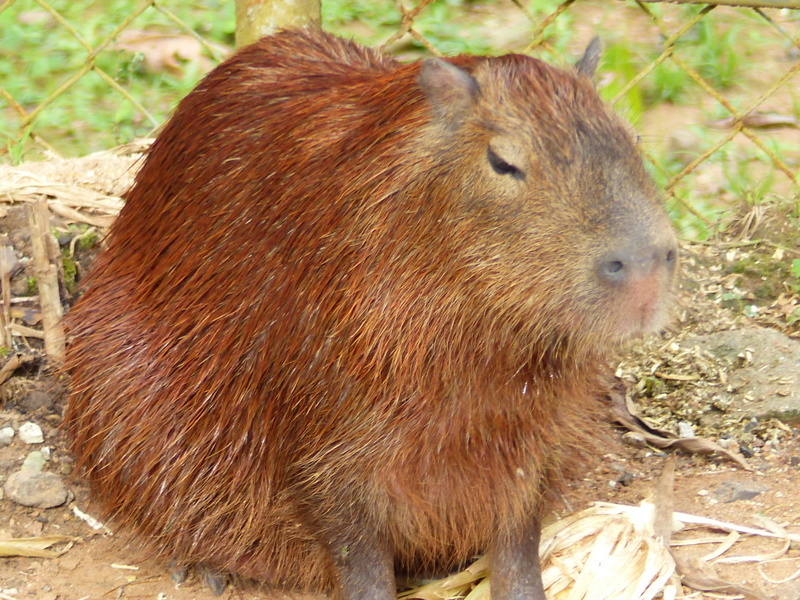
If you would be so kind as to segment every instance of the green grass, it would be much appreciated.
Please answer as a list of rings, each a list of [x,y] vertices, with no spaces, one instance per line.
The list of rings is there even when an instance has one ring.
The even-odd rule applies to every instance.
[[[322,2],[322,23],[324,29],[334,31],[346,31],[350,25],[358,23],[357,30],[350,30],[348,37],[352,37],[361,43],[372,45],[381,44],[396,28],[401,19],[401,13],[394,3],[371,0],[342,0],[337,2]]]
[[[4,137],[5,156],[0,159],[16,162],[37,157],[27,133],[38,134],[65,155],[78,155],[115,145],[149,133],[168,116],[177,101],[191,90],[202,74],[190,63],[179,73],[164,72],[148,73],[141,54],[108,48],[97,56],[95,64],[144,105],[153,118],[144,114],[93,72],[89,72],[48,106],[35,121],[32,132],[20,131],[20,116],[0,98],[0,135]],[[40,8],[33,0],[18,0],[0,14],[0,76],[5,92],[29,112],[87,62],[87,50],[64,27]],[[495,53],[480,17],[469,17],[473,4],[468,0],[437,0],[421,13],[413,26],[445,55],[461,53]],[[323,2],[323,24],[326,29],[345,33],[365,43],[376,44],[386,40],[398,27],[402,16],[395,3],[388,0],[340,0]],[[716,84],[724,86],[734,81],[737,74],[736,27],[720,33],[716,24],[706,18],[678,45],[692,52],[688,61],[702,71],[711,73]],[[61,15],[71,24],[90,47],[94,47],[109,35],[119,23],[141,5],[135,0],[79,0],[57,4]],[[211,42],[232,45],[234,28],[233,6],[231,0],[175,0],[165,4],[195,32]],[[647,106],[657,102],[682,100],[690,86],[684,73],[667,60],[642,87],[628,91],[619,109],[635,120]],[[610,98],[659,52],[660,48],[638,49],[627,38],[607,46],[602,69],[613,76],[604,94]],[[571,62],[569,45],[575,15],[568,10],[545,31],[548,51]],[[160,32],[184,32],[170,19],[151,6],[135,19],[128,28]],[[530,0],[530,13],[541,19],[558,7],[558,0]],[[507,11],[515,7],[494,1],[485,4]],[[407,45],[422,54],[424,47],[412,39]]]
[[[185,63],[180,72],[147,72],[143,55],[110,47],[96,55],[95,64],[144,106],[152,118],[142,112],[94,72],[87,73],[43,110],[29,130],[23,129],[20,115],[0,95],[0,160],[15,163],[42,158],[42,147],[32,142],[31,134],[38,135],[64,156],[75,156],[115,146],[134,138],[148,135],[169,116],[177,102],[195,86],[202,74],[193,63]],[[0,13],[0,79],[4,92],[27,111],[33,110],[86,63],[88,52],[82,43],[66,28],[32,0],[18,0]],[[401,14],[394,3],[386,0],[343,0],[323,2],[323,23],[327,29],[349,35],[364,43],[375,44],[385,40],[400,27]],[[453,14],[470,7],[469,0],[441,0],[428,8],[415,23],[415,27],[445,54],[490,52],[485,36],[481,36],[477,25],[464,26]],[[55,3],[60,14],[90,47],[98,45],[129,15],[142,5],[138,0],[76,0],[69,3]],[[234,7],[230,0],[175,0],[163,3],[203,39],[232,47],[234,40]],[[172,20],[151,6],[136,18],[127,28],[167,33],[186,33]],[[423,45],[411,42],[421,54]]]
[[[622,43],[612,43],[605,48],[602,57],[602,61],[599,69],[601,73],[609,74],[606,84],[600,90],[601,96],[607,101],[612,101],[633,79],[639,71],[636,67],[634,58],[629,46]],[[636,125],[644,110],[644,100],[640,86],[632,86],[614,106],[615,110],[626,117],[632,124]]]
[[[146,73],[141,55],[108,48],[96,56],[95,64],[146,107],[153,116],[155,124],[93,72],[89,72],[45,109],[34,122],[32,132],[51,142],[56,150],[66,155],[78,155],[110,147],[149,133],[168,116],[177,101],[192,89],[201,75],[190,65],[177,76],[171,73]],[[31,0],[18,0],[0,14],[0,79],[3,91],[30,112],[86,63],[88,51],[70,31]],[[95,47],[142,3],[131,0],[77,0],[72,2],[52,2],[62,16],[89,47]],[[227,0],[210,0],[203,2],[180,2],[178,7],[170,6],[191,28],[205,39],[225,44],[232,44],[234,27],[233,4]],[[7,154],[0,158],[14,163],[39,157],[39,153],[20,127],[20,115],[0,96],[0,131]],[[178,25],[159,11],[149,8],[129,25],[129,29],[145,29],[158,32],[181,32]]]
[[[468,13],[472,3],[468,0],[438,0],[426,8],[414,21],[414,29],[420,33],[444,55],[453,55],[461,53],[484,54],[492,54],[493,50],[479,24],[458,18],[459,13],[463,14]],[[322,2],[322,19],[324,28],[353,38],[362,43],[373,45],[381,44],[399,29],[402,15],[394,2],[375,0],[343,0],[335,2]],[[427,52],[425,45],[414,39],[409,39],[407,44],[411,50],[416,50],[421,54]],[[410,8],[413,3],[406,3]]]

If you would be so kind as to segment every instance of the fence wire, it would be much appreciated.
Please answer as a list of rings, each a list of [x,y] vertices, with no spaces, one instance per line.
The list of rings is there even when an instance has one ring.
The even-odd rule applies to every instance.
[[[632,0],[488,0],[481,4],[464,0],[349,0],[330,3],[325,27],[384,48],[402,58],[470,51],[493,53],[526,52],[564,65],[578,56],[589,39],[600,34],[606,46],[598,87],[607,99],[634,123],[656,179],[668,196],[674,213],[683,215],[682,229],[691,236],[710,229],[720,213],[742,203],[784,202],[798,212],[800,148],[800,0],[731,0],[723,2]],[[233,1],[218,0],[216,18],[230,22],[229,28],[198,27],[194,3],[177,0],[115,0],[111,3],[34,0],[6,0],[0,4],[0,29],[7,41],[0,44],[0,110],[0,161],[17,162],[52,155],[85,153],[152,133],[202,74],[231,51]],[[15,56],[12,39],[25,40],[41,39],[42,55]],[[52,39],[65,66],[44,76],[36,65],[53,62]],[[148,81],[161,91],[156,95],[145,85]],[[108,121],[97,117],[106,111],[113,116]]]

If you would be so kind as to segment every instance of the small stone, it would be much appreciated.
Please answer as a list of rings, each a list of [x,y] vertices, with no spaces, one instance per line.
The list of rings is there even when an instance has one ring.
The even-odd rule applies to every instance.
[[[680,421],[678,424],[678,429],[679,437],[683,439],[694,438],[695,436],[694,429],[692,423],[685,421]]]
[[[21,469],[23,471],[34,473],[42,472],[45,464],[46,460],[42,453],[38,451],[33,451],[28,454],[23,462]]]
[[[641,448],[647,447],[647,443],[645,439],[641,434],[632,431],[626,433],[622,435],[622,441],[626,444],[634,447]]]
[[[19,428],[19,436],[22,441],[27,444],[33,444],[42,443],[44,439],[43,433],[40,427],[36,424],[30,421],[22,424]]]
[[[757,483],[743,482],[732,480],[725,480],[714,492],[715,497],[721,502],[728,503],[736,501],[752,499],[758,495],[770,489]]]
[[[5,254],[6,266],[9,277],[12,278],[21,270],[22,266],[12,246],[2,245],[0,248],[0,252]]]
[[[54,399],[52,394],[42,390],[38,390],[34,389],[19,400],[19,407],[26,412],[32,412],[41,409],[52,410],[54,403]]]
[[[27,279],[23,277],[19,277],[12,280],[11,287],[11,292],[12,296],[18,296],[23,297],[29,295],[29,285]]]
[[[0,445],[9,445],[12,441],[15,433],[13,427],[7,426],[0,429]]]
[[[623,486],[627,486],[632,484],[635,478],[634,474],[628,471],[624,471],[626,472],[621,473],[617,480],[618,483]]]
[[[170,562],[169,566],[169,570],[170,576],[177,587],[183,584],[187,581],[189,573],[189,567],[186,565]]]
[[[51,508],[64,504],[68,498],[68,492],[61,478],[52,473],[21,470],[10,475],[4,486],[4,490],[7,497],[18,504],[38,508]]]

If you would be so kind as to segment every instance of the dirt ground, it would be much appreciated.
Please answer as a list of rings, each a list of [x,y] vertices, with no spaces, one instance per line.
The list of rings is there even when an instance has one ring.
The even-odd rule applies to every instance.
[[[212,598],[211,593],[194,577],[179,587],[171,580],[166,565],[148,556],[148,551],[120,530],[111,534],[94,532],[67,507],[39,510],[18,506],[6,500],[0,503],[1,537],[24,537],[57,534],[76,538],[75,544],[62,556],[54,559],[4,558],[0,564],[0,594],[17,599],[68,600],[95,598],[167,598],[177,600]],[[800,436],[795,432],[782,449],[758,460],[756,470],[748,473],[715,460],[679,457],[675,487],[675,508],[680,511],[744,525],[754,525],[756,515],[763,515],[795,532],[800,532],[800,505],[795,498],[800,486]],[[616,435],[600,464],[575,486],[568,498],[574,510],[598,500],[626,503],[638,503],[653,492],[654,482],[664,463],[664,456],[651,450],[636,450],[622,444]],[[760,590],[770,599],[795,600],[800,596],[800,584],[796,581],[779,585],[766,583],[755,564],[717,566],[720,578]],[[716,501],[714,493],[727,480],[758,483],[769,489],[753,499],[727,503]],[[796,547],[791,562],[764,565],[763,571],[775,580],[788,576],[800,566]],[[73,478],[68,485],[75,496],[74,504],[89,514],[93,512],[86,488]],[[229,588],[222,597],[265,600],[276,596],[253,589]],[[0,465],[7,472],[9,463],[17,464],[26,449],[13,446],[3,449]],[[767,553],[780,548],[781,543],[773,541],[753,541],[742,554]],[[62,450],[64,438],[55,428],[47,441],[54,448],[53,459],[60,456],[62,465],[69,462]],[[623,475],[633,477],[625,486],[617,483]],[[691,597],[702,598],[721,597],[699,594]],[[14,413],[7,411],[1,416],[5,420]],[[721,595],[732,598],[743,596]]]

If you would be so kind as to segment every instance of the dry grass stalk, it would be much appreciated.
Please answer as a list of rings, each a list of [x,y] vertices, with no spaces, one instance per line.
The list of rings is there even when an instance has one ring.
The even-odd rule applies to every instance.
[[[135,142],[121,147],[75,159],[58,159],[15,166],[0,165],[0,204],[33,203],[45,196],[52,212],[69,222],[82,223],[105,229],[110,226],[123,204],[121,195],[131,184],[142,154],[153,140],[138,140]]]
[[[10,557],[14,556],[21,557],[54,558],[60,556],[69,550],[75,542],[75,538],[57,535],[9,539],[0,540],[0,557]],[[67,543],[65,547],[59,550],[49,550],[51,546],[62,543]]]
[[[42,200],[31,206],[28,214],[30,227],[35,272],[41,300],[45,350],[51,361],[57,365],[63,363],[65,352],[65,333],[61,318],[63,314],[59,290],[59,278],[57,265],[61,266],[61,258],[57,243],[53,238],[49,228],[49,212],[46,201]]]
[[[42,197],[48,198],[48,203],[53,212],[69,221],[79,223],[86,223],[93,226],[105,228],[109,227],[122,205],[122,201],[119,197],[106,196],[85,188],[75,185],[55,183],[34,184],[14,183],[13,181],[0,184],[0,195],[15,202],[24,202],[33,203]],[[87,209],[93,212],[82,211],[77,209]]]
[[[0,248],[0,282],[3,306],[0,312],[0,346],[7,348],[12,348],[13,344],[12,335],[9,326],[11,322],[10,309],[11,302],[10,283],[10,268],[8,264],[8,255],[4,248]]]
[[[656,506],[648,502],[635,506],[598,502],[589,508],[553,523],[543,531],[541,548],[543,577],[548,598],[552,600],[650,600],[660,596],[667,599],[683,597],[676,574],[676,563],[670,551],[656,537],[653,524],[657,510]],[[715,594],[721,598],[761,599],[761,595],[751,589],[730,584],[717,578],[712,564],[721,563],[755,562],[764,580],[773,583],[783,583],[800,578],[800,570],[788,577],[777,581],[767,576],[763,566],[778,561],[788,550],[791,542],[800,542],[800,536],[788,533],[774,523],[762,522],[764,529],[739,525],[684,513],[674,513],[672,530],[676,531],[692,526],[692,531],[697,530],[700,537],[672,542],[673,547],[695,544],[717,544],[717,548],[702,559],[680,560],[684,586],[706,591],[705,597]],[[463,571],[399,595],[400,600],[488,600],[491,577],[485,556]],[[781,547],[773,552],[747,556],[724,556],[748,535],[783,540]],[[709,537],[705,529],[727,531],[725,536]]]
[[[543,529],[541,548],[543,581],[549,598],[555,600],[650,600],[663,591],[674,570],[674,562],[668,550],[656,541],[652,528],[654,508],[651,503],[637,507],[603,503],[569,516]],[[445,600],[460,598],[468,600],[488,600],[490,578],[486,559],[482,558],[464,571],[400,595],[400,599]]]

